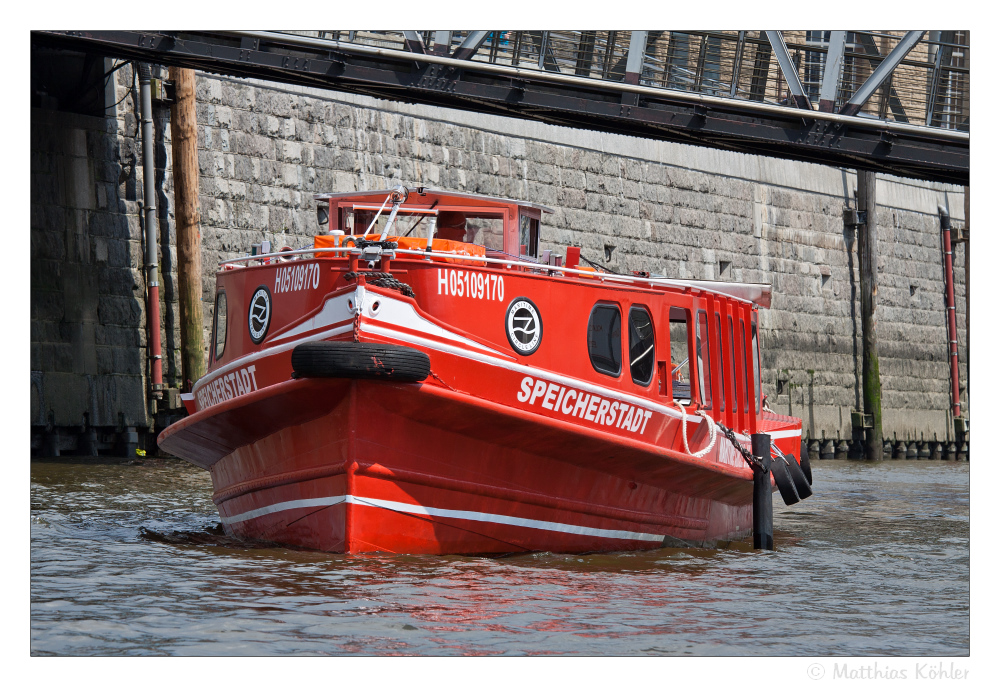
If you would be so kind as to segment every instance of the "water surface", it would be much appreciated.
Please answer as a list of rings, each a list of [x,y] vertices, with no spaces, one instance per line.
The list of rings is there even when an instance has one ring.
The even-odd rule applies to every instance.
[[[726,550],[665,549],[639,553],[576,555],[540,553],[493,559],[452,556],[350,556],[246,545],[222,536],[208,473],[180,461],[160,458],[121,462],[69,458],[31,463],[31,651],[33,655],[600,655],[963,656],[969,653],[969,464],[893,460],[874,465],[842,461],[814,462],[814,497],[787,508],[775,494],[776,552],[754,552],[738,544]]]

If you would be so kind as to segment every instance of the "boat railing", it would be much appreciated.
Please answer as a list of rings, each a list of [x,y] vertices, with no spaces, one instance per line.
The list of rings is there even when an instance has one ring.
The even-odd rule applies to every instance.
[[[593,269],[579,269],[553,265],[524,260],[513,260],[480,256],[472,256],[450,251],[433,251],[406,249],[396,249],[389,254],[414,256],[433,261],[446,261],[452,265],[456,260],[465,263],[473,262],[521,269],[530,272],[552,276],[556,273],[562,276],[571,275],[619,283],[678,288],[688,290],[692,290],[746,303],[754,302],[733,294],[708,288],[700,283],[696,286],[684,280],[676,280],[664,277],[652,278],[606,272],[599,272]],[[220,261],[219,266],[234,265],[257,261],[265,265],[273,260],[279,263],[290,261],[292,256],[341,254],[345,257],[350,254],[361,256],[362,249],[355,247],[336,247],[332,248],[308,248],[244,256]]]

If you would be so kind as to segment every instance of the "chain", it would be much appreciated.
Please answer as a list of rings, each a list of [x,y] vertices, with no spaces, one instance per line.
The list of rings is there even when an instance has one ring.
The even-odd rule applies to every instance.
[[[740,443],[735,432],[718,422],[718,426],[723,435],[728,439],[742,456],[750,468],[755,471],[764,471],[761,459],[755,456],[746,448]]]

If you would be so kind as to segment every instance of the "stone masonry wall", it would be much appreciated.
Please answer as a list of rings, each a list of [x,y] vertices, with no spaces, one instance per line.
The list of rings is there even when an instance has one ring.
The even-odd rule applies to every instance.
[[[568,245],[582,246],[584,256],[616,270],[641,269],[676,277],[757,281],[774,284],[773,307],[761,317],[765,392],[776,410],[801,416],[814,437],[850,436],[850,414],[860,395],[860,310],[855,291],[858,282],[854,235],[843,226],[842,210],[854,201],[855,174],[828,167],[565,128],[507,118],[381,101],[366,97],[198,75],[198,107],[206,308],[212,299],[216,261],[249,252],[250,245],[267,237],[274,247],[309,245],[317,228],[312,193],[388,187],[392,184],[423,185],[528,200],[553,207],[555,213],[543,216],[542,247],[562,253]],[[878,318],[885,425],[888,436],[947,435],[949,390],[941,241],[937,205],[947,206],[958,226],[963,220],[962,188],[880,176],[878,183],[880,249]],[[964,398],[965,380],[964,245],[954,253]],[[720,262],[730,262],[726,275],[720,275]]]
[[[383,101],[361,96],[199,74],[197,81],[206,353],[211,327],[217,261],[248,253],[252,244],[268,238],[274,248],[309,246],[317,229],[313,193],[378,188],[400,183],[518,198],[548,205],[555,213],[543,215],[542,246],[563,254],[567,245],[581,245],[584,256],[618,271],[641,269],[670,276],[773,283],[772,309],[761,313],[764,390],[775,410],[800,416],[813,436],[847,436],[860,385],[860,310],[855,291],[858,283],[854,233],[843,226],[842,209],[854,199],[854,173],[828,167],[567,128],[495,116]],[[115,408],[133,403],[145,384],[144,279],[142,274],[141,165],[131,96],[109,118],[82,124],[64,119],[51,128],[41,113],[32,113],[32,376],[74,375],[71,397],[84,395],[75,366],[86,365],[88,379],[115,377],[131,391]],[[956,225],[964,220],[961,187],[879,176],[879,269],[878,320],[886,433],[907,437],[948,433],[949,382],[938,205],[948,206]],[[168,109],[156,110],[165,383],[179,384],[179,342]],[[954,251],[963,395],[966,403],[964,244]],[[59,127],[86,130],[87,149],[56,141]],[[73,344],[92,330],[94,355],[79,363]],[[51,186],[53,176],[87,168],[70,190]],[[117,75],[119,99],[133,83],[128,66]],[[72,303],[77,295],[86,305],[82,314]],[[65,262],[71,241],[77,256]]]
[[[31,109],[30,227],[31,263],[30,312],[31,424],[61,427],[148,427],[147,382],[148,371],[144,255],[142,155],[131,65],[115,73],[115,99],[122,102],[104,118],[36,108]],[[169,108],[154,106],[154,130],[160,236],[161,330],[164,382],[175,387],[180,380],[179,315],[176,294],[176,258],[169,159]]]

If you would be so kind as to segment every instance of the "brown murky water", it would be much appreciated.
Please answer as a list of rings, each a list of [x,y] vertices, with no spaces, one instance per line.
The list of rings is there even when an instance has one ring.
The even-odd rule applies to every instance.
[[[798,655],[960,656],[969,654],[969,464],[905,461],[869,465],[838,461],[814,462],[815,496],[789,508],[775,495],[776,551],[663,549],[652,552],[585,556],[542,553],[496,559],[422,556],[347,556],[274,548],[250,548],[221,536],[208,474],[180,461],[148,458],[133,464],[67,459],[31,463],[31,651],[33,655]]]

